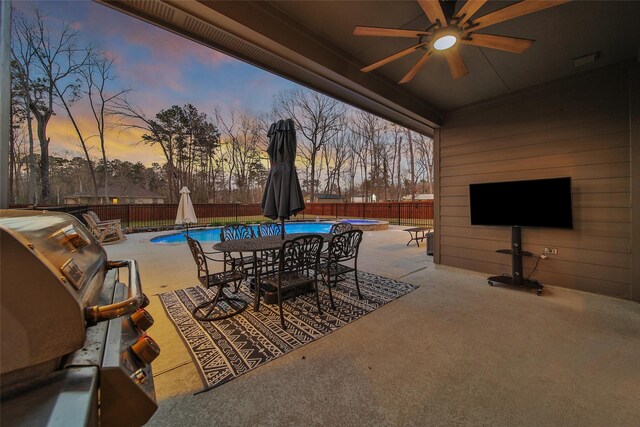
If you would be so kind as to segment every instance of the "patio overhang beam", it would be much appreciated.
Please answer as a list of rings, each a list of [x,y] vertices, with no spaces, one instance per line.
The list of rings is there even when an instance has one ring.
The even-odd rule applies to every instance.
[[[98,2],[173,32],[338,99],[342,101],[424,134],[433,135],[433,130],[442,124],[442,113],[391,81],[374,73],[361,73],[359,64],[347,54],[313,34],[268,2],[242,1],[206,1],[184,0],[175,1],[147,0],[97,0]]]

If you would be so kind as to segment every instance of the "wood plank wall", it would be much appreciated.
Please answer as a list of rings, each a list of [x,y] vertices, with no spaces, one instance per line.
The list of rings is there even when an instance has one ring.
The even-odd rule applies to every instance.
[[[632,264],[631,249],[631,193],[628,65],[622,64],[532,88],[494,100],[448,113],[439,134],[437,167],[439,172],[436,219],[439,262],[447,265],[494,274],[510,273],[510,256],[496,253],[497,249],[510,248],[510,233],[509,228],[470,226],[468,185],[472,183],[571,176],[572,180],[574,230],[564,230],[537,228],[522,228],[523,249],[539,256],[545,247],[558,248],[559,254],[541,261],[532,277],[543,283],[631,299]],[[525,259],[524,270],[525,277],[531,270],[536,257]],[[545,200],[530,201],[544,204]]]

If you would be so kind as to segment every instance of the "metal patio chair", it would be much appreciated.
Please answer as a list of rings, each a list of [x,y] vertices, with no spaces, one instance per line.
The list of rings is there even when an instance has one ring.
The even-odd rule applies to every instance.
[[[221,241],[236,240],[257,237],[254,232],[251,226],[244,224],[230,224],[222,228],[220,233]],[[245,268],[252,268],[254,264],[254,258],[252,255],[248,256],[235,256],[229,253],[224,253],[223,257],[223,261],[225,264],[224,271],[228,267],[232,270],[236,268],[238,265],[243,264]]]
[[[353,228],[352,224],[347,222],[341,221],[340,222],[334,223],[331,227],[329,232],[334,235],[343,233],[343,232],[352,230]]]
[[[351,230],[332,236],[327,251],[327,257],[319,267],[320,272],[329,292],[331,307],[336,309],[332,294],[332,285],[336,286],[338,281],[346,280],[345,274],[354,272],[358,299],[362,298],[359,286],[357,264],[359,249],[362,239],[363,232],[360,230]],[[353,266],[346,265],[343,263],[353,260]]]
[[[312,285],[315,293],[318,313],[322,313],[318,291],[318,275],[319,255],[324,239],[319,235],[309,234],[284,242],[278,254],[278,270],[275,274],[258,277],[257,284],[255,310],[259,312],[259,303],[261,287],[263,282],[273,287],[277,290],[280,319],[282,327],[286,330],[282,306],[283,294],[295,288]]]
[[[277,222],[270,222],[266,223],[263,223],[258,226],[258,232],[259,236],[267,236],[280,235],[282,231],[282,224]]]
[[[266,272],[274,272],[278,264],[278,250],[272,251],[266,251],[262,252],[261,257],[262,261],[263,261],[261,265]],[[278,222],[270,222],[266,223],[263,223],[258,226],[258,233],[260,237],[269,236],[277,236],[282,234],[282,224]]]
[[[329,232],[330,234],[335,235],[340,234],[344,232],[352,230],[353,228],[352,224],[347,222],[341,221],[331,225]],[[324,248],[321,252],[321,257],[324,261],[328,256],[328,248]]]
[[[204,252],[200,243],[196,240],[186,236],[189,248],[196,264],[198,277],[201,286],[207,289],[215,288],[215,295],[210,299],[197,305],[191,312],[195,319],[201,321],[213,321],[225,319],[241,313],[247,307],[247,302],[237,297],[231,297],[225,294],[224,289],[234,283],[236,293],[242,280],[246,277],[241,264],[237,266],[237,268],[219,273],[210,273],[208,265],[208,260],[216,260],[208,256],[209,253]],[[219,303],[223,303],[227,306],[225,307]]]

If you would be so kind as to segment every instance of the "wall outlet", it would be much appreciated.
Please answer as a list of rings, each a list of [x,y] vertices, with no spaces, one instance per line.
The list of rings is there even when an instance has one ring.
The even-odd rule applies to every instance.
[[[558,249],[556,248],[551,248],[545,247],[544,250],[544,254],[558,255]]]

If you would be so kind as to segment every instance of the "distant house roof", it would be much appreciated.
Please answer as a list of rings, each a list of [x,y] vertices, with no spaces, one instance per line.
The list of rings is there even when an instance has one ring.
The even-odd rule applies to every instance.
[[[319,193],[321,194],[317,194],[314,196],[318,199],[336,199],[338,200],[343,198],[342,196],[335,194],[329,194]],[[311,196],[310,192],[309,194],[308,192],[304,197],[305,199],[309,199]]]
[[[335,194],[318,194],[315,196],[319,199],[339,199],[343,198],[339,195]]]
[[[125,185],[117,183],[112,184],[114,185],[109,185],[107,189],[107,197],[128,198],[153,198],[164,199],[165,197],[142,187],[129,184]],[[69,194],[65,196],[69,198],[90,197],[95,197],[92,191],[84,191],[80,193]],[[98,197],[104,197],[105,193],[104,186],[99,186],[98,191]]]
[[[433,200],[435,195],[427,193],[423,193],[421,194],[416,194],[415,199],[416,200]],[[412,199],[411,195],[407,195],[403,197],[402,200],[412,200]]]

